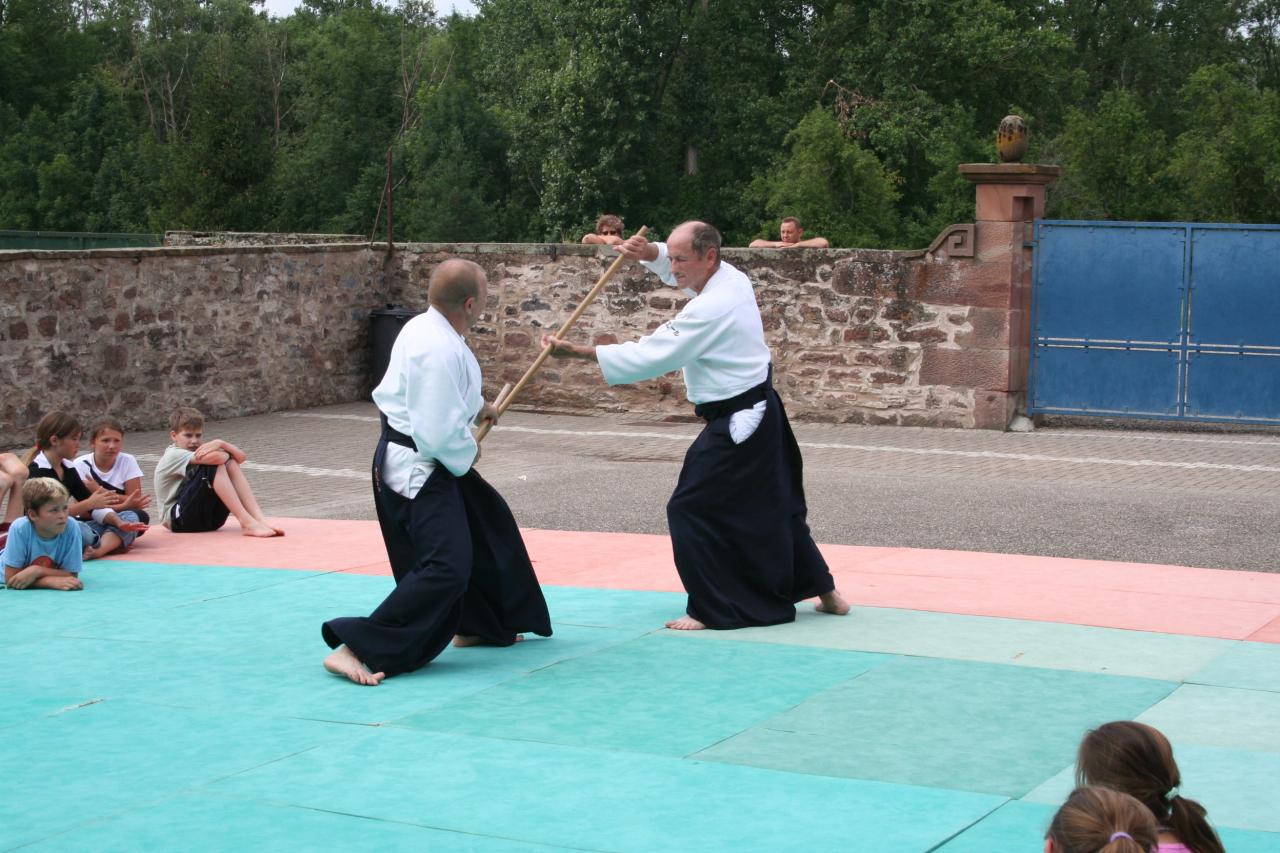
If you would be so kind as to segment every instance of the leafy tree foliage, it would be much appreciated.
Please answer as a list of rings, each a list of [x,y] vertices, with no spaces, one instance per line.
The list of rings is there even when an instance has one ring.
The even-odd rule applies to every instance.
[[[796,216],[804,223],[822,223],[823,235],[835,245],[858,246],[878,245],[893,238],[896,222],[894,203],[897,197],[893,178],[874,155],[842,132],[834,116],[826,109],[815,107],[785,138],[785,149],[772,168],[755,183],[754,188],[763,201],[762,208],[769,216],[757,236],[770,236],[783,216]]]
[[[1199,69],[1183,88],[1182,101],[1188,129],[1177,138],[1168,171],[1177,187],[1174,215],[1186,219],[1199,218],[1218,221],[1273,222],[1280,207],[1280,95],[1275,89],[1260,91],[1238,77],[1230,67],[1210,67]]]
[[[1095,110],[1072,109],[1060,140],[1066,158],[1074,165],[1064,178],[1061,187],[1055,189],[1055,215],[1064,218],[1138,220],[1162,219],[1170,212],[1162,174],[1167,162],[1167,146],[1163,131],[1153,126],[1137,97],[1129,90],[1115,89],[1105,94]]]
[[[684,218],[707,218],[740,244],[792,214],[837,244],[920,247],[947,224],[972,218],[973,190],[955,169],[962,162],[992,160],[995,126],[1008,111],[1029,118],[1034,158],[1063,165],[1065,177],[1050,193],[1050,215],[1128,219],[1280,221],[1280,0],[823,0],[479,0],[476,17],[439,20],[426,0],[309,0],[286,19],[271,18],[252,0],[0,0],[0,228],[121,230],[211,228],[384,233],[391,179],[396,240],[576,239],[604,211],[662,233]]]

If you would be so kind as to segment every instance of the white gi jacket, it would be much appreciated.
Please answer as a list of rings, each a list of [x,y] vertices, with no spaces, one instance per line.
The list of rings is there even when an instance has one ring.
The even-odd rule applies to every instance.
[[[750,280],[742,271],[722,261],[703,289],[671,320],[638,341],[597,347],[596,352],[606,383],[613,385],[636,382],[682,368],[689,400],[695,404],[729,399],[758,385],[767,379],[771,355],[764,338],[762,323]],[[734,441],[744,440],[757,426],[766,405],[762,402],[746,412],[735,414]],[[658,242],[658,259],[641,263],[673,287],[677,285],[672,273],[666,244]]]
[[[383,483],[401,496],[413,499],[439,462],[457,477],[469,471],[478,449],[470,426],[483,405],[480,366],[464,340],[435,307],[405,323],[393,346],[386,374],[371,396],[392,428],[412,438],[419,451],[389,443],[381,473]]]

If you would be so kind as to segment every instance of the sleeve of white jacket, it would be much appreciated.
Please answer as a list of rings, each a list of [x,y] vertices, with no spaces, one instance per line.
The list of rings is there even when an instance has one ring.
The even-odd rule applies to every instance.
[[[619,344],[598,346],[596,351],[604,379],[610,385],[626,384],[652,378],[682,368],[701,355],[712,341],[720,326],[718,319],[707,319],[687,309],[638,341]]]
[[[471,432],[469,407],[461,389],[460,377],[464,368],[453,353],[443,353],[437,350],[407,356],[412,362],[406,373],[417,380],[406,389],[406,402],[412,437],[421,455],[436,460],[456,476],[463,476],[471,467],[477,451],[477,445]]]
[[[676,287],[677,283],[672,273],[671,265],[668,254],[667,245],[663,242],[655,242],[658,252],[658,257],[653,261],[641,261],[641,265],[648,269],[659,277],[667,286]]]

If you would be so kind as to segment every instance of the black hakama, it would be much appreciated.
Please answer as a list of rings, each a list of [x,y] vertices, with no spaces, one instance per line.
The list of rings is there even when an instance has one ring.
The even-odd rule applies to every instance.
[[[834,580],[808,529],[801,455],[779,396],[767,381],[729,400],[699,404],[694,411],[708,423],[687,451],[676,489],[666,509],[677,569],[688,594],[687,614],[712,629],[727,629],[793,622],[796,602],[833,591]],[[762,400],[768,401],[763,418],[756,431],[739,445],[730,436],[731,414],[750,408]]]
[[[493,645],[511,646],[517,633],[551,636],[549,613],[517,525],[505,500],[473,468],[459,478],[439,463],[412,501],[385,486],[379,474],[390,430],[385,430],[374,461],[374,496],[379,522],[397,586],[370,616],[334,618],[321,626],[324,639],[332,649],[343,643],[373,672],[385,672],[388,677],[418,669],[442,653],[454,635],[473,636]]]

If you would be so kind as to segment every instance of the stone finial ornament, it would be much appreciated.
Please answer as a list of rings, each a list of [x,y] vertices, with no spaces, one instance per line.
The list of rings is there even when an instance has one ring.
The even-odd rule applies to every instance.
[[[1001,120],[997,135],[996,147],[1001,162],[1010,163],[1019,163],[1026,152],[1028,145],[1029,132],[1026,123],[1023,118],[1017,115],[1009,115]]]

